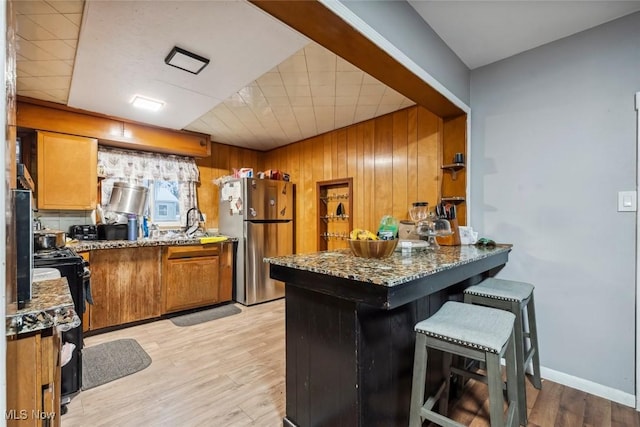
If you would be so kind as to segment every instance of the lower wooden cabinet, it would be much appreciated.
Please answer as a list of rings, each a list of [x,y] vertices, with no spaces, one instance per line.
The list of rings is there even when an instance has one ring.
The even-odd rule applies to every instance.
[[[47,426],[56,427],[60,425],[61,366],[60,361],[61,342],[59,333],[52,328],[44,331],[7,341],[7,371],[7,406],[5,414],[6,423],[8,427]]]
[[[152,318],[160,316],[160,268],[161,264],[160,247],[139,247],[131,248],[97,250],[91,252],[91,289],[94,303],[90,311],[90,326],[91,330],[114,326]]]
[[[149,247],[93,250],[89,253],[81,253],[88,260],[90,255],[91,288],[94,305],[88,305],[83,318],[83,331],[92,331],[158,317],[164,314],[212,305],[232,300],[232,292],[234,257],[234,246],[233,242],[200,245]]]
[[[214,304],[220,301],[220,265],[221,245],[208,245],[180,246],[170,246],[163,249],[162,280],[163,314],[193,308]]]

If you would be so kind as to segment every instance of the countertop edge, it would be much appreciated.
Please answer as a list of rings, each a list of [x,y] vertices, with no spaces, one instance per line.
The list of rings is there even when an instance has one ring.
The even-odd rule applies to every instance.
[[[65,277],[41,281],[33,283],[33,296],[23,309],[18,310],[14,313],[7,314],[5,318],[6,326],[6,336],[12,336],[35,332],[54,327],[72,328],[80,325],[81,321],[74,308],[74,303]]]

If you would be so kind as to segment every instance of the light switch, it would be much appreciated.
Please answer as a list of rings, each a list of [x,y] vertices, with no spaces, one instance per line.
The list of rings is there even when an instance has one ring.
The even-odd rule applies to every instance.
[[[637,191],[618,191],[618,212],[631,211],[637,211]]]

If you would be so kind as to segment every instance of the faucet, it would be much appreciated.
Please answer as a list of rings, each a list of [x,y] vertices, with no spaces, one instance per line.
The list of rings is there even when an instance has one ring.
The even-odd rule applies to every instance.
[[[200,221],[204,221],[204,218],[201,212],[198,208],[194,207],[193,207],[188,210],[186,214],[185,233],[187,236],[191,236],[195,233],[199,226],[199,224],[197,221],[193,224],[190,224],[189,219],[192,211],[196,211],[198,215],[198,220]]]

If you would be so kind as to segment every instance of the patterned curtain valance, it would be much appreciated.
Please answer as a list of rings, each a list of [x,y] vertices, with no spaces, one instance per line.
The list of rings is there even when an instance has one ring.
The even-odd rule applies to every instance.
[[[123,178],[139,180],[143,179],[188,182],[199,182],[199,172],[194,159],[188,157],[117,149],[109,147],[99,146],[98,151],[98,172],[109,178]]]

